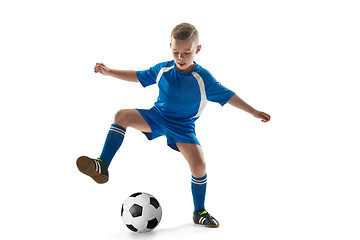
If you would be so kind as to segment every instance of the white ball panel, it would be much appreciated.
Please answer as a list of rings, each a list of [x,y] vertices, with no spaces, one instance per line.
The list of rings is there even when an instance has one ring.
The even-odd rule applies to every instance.
[[[144,217],[144,219],[148,220],[146,221],[153,219],[155,215],[155,208],[151,205],[147,205],[145,208],[144,206],[143,213],[142,217]]]
[[[131,224],[136,228],[140,230],[144,228],[146,228],[147,224],[147,220],[145,219],[141,216],[142,217],[139,217],[133,218]]]
[[[155,210],[155,216],[158,221],[159,223],[162,217],[162,210],[160,205],[159,208]]]
[[[148,205],[149,203],[150,205],[150,199],[148,195],[146,194],[142,194],[138,196],[135,199],[135,203],[139,205],[144,207]]]
[[[153,229],[149,229],[145,228],[138,231],[140,233],[145,233],[150,231]]]
[[[124,209],[123,215],[122,217],[123,221],[126,225],[131,224],[133,218],[129,211],[127,210],[129,209]]]

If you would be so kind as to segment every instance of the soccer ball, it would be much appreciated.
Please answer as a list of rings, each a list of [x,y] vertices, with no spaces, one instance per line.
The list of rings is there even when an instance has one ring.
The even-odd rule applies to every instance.
[[[133,194],[125,200],[122,206],[121,214],[123,221],[128,228],[133,231],[143,233],[148,232],[156,228],[159,223],[161,219],[162,214],[162,210],[160,205],[156,198],[149,194],[141,192]]]

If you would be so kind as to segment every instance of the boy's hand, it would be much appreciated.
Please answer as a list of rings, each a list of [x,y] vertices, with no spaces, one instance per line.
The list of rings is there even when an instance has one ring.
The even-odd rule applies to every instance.
[[[270,121],[270,117],[271,118],[269,114],[255,110],[253,113],[253,115],[254,117],[262,119],[262,122],[266,122]]]
[[[104,75],[109,75],[110,70],[105,64],[101,63],[96,63],[96,67],[95,65],[94,70],[95,73],[99,73],[99,72]]]

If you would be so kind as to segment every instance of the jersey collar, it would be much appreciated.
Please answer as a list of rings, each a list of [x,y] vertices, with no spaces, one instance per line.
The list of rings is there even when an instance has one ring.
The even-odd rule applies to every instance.
[[[177,71],[177,73],[184,75],[191,75],[192,73],[193,72],[197,69],[198,65],[195,61],[193,61],[195,65],[191,71],[187,73],[182,72],[179,70],[178,70],[175,62],[173,59],[173,63],[175,71]]]

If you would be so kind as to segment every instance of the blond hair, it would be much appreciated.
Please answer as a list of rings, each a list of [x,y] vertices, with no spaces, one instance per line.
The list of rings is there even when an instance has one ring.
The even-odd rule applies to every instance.
[[[187,23],[182,23],[180,24],[179,24],[172,30],[171,37],[177,40],[187,40],[191,39],[197,46],[199,42],[199,35],[197,30],[196,27],[191,24]]]

